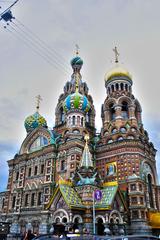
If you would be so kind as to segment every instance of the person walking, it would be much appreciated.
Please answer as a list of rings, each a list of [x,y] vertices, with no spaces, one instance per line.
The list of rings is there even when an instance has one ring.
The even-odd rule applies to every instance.
[[[32,233],[31,229],[27,229],[29,230],[27,231],[25,236],[24,239],[25,240],[31,240],[36,236]]]

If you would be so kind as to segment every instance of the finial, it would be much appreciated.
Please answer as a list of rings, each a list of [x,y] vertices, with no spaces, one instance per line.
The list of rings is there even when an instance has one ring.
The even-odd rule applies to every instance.
[[[79,44],[75,44],[76,49],[76,53],[77,57],[79,54],[79,49],[80,49],[78,45]]]
[[[36,106],[37,112],[39,111],[40,103],[41,100],[42,102],[42,99],[40,95],[38,95],[37,97],[36,95],[37,102]]]
[[[115,63],[118,63],[119,62],[118,58],[120,54],[119,53],[116,46],[115,47],[113,50],[115,54]]]
[[[85,142],[86,140],[86,146],[88,144],[89,136],[89,134],[87,134],[84,136]]]

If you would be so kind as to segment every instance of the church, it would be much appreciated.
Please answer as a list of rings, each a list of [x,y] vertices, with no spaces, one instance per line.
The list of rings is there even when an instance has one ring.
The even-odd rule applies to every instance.
[[[17,234],[23,233],[30,228],[34,233],[41,234],[49,233],[53,228],[56,233],[66,231],[70,228],[79,230],[81,234],[85,228],[90,234],[106,235],[145,234],[149,234],[159,231],[160,227],[160,186],[158,186],[158,179],[155,160],[156,150],[153,144],[149,139],[148,132],[144,129],[142,121],[142,108],[132,91],[133,80],[131,73],[119,64],[119,54],[115,46],[115,62],[113,68],[104,74],[106,97],[101,106],[101,113],[102,125],[100,133],[97,133],[95,126],[95,109],[93,99],[89,93],[89,89],[81,74],[83,63],[78,51],[71,61],[72,73],[71,80],[66,82],[63,91],[59,97],[55,112],[55,122],[53,130],[49,128],[46,120],[40,113],[39,106],[40,96],[38,96],[36,111],[25,119],[24,124],[26,131],[26,137],[22,143],[18,154],[8,161],[9,172],[8,177],[7,190],[1,194],[3,201],[0,211],[0,221],[10,223],[10,234]]]

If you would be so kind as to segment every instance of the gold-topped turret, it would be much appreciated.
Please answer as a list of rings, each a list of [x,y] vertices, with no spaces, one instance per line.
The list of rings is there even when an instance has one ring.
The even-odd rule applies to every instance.
[[[118,51],[116,45],[114,49],[113,50],[113,51],[115,55],[115,65],[110,71],[105,74],[104,80],[107,81],[114,77],[126,77],[130,79],[131,81],[132,79],[132,77],[128,70],[127,70],[119,64],[119,55],[120,55]]]

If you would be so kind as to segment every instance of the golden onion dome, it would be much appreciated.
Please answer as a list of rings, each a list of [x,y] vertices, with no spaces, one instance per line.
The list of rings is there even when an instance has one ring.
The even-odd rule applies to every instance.
[[[124,69],[126,68],[119,66],[121,65],[116,65],[115,67],[110,70],[110,71],[106,73],[104,78],[105,80],[106,81],[107,81],[114,77],[126,77],[130,79],[131,81],[132,79],[132,77],[128,70]]]

